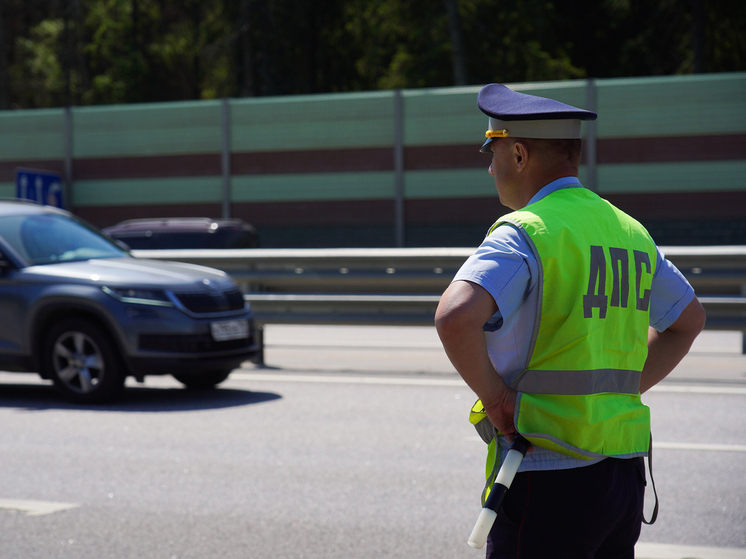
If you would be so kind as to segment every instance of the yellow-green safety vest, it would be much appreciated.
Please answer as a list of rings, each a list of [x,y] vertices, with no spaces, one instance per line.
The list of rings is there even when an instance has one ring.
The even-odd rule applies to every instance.
[[[539,270],[537,289],[540,295],[527,363],[523,371],[510,386],[519,391],[514,418],[515,429],[534,444],[572,457],[589,460],[601,457],[628,458],[647,455],[650,437],[649,409],[641,402],[639,389],[641,372],[647,356],[650,295],[657,254],[655,244],[643,226],[599,196],[582,187],[559,189],[521,210],[506,214],[493,225],[488,234],[501,224],[512,224],[524,235],[536,258]],[[488,419],[479,400],[472,409],[470,417],[485,441],[490,440]],[[487,475],[489,487],[497,458],[496,444],[492,437],[488,453]]]

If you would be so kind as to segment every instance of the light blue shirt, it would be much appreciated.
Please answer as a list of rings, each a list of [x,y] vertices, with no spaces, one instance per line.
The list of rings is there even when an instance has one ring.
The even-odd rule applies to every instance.
[[[453,281],[464,280],[478,284],[491,294],[499,309],[484,326],[489,356],[498,373],[509,385],[521,373],[527,361],[539,297],[537,286],[539,267],[527,241],[512,225],[505,224],[496,228],[457,272]],[[694,297],[694,291],[686,279],[665,257],[657,248],[657,262],[651,290],[650,307],[650,325],[658,331],[667,329]],[[600,460],[581,460],[535,446],[534,451],[527,454],[518,471],[565,469],[590,465]],[[553,181],[544,187],[529,201],[529,205],[560,189],[567,188],[583,188],[577,177],[566,177]],[[500,436],[501,448],[507,449],[507,441]]]

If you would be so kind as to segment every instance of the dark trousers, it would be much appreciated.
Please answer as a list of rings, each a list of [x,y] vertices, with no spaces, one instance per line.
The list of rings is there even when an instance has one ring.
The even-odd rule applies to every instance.
[[[635,544],[641,531],[645,478],[643,458],[625,459],[608,459],[590,466],[564,470],[523,472],[516,475],[508,492],[487,541],[487,559],[633,559]]]

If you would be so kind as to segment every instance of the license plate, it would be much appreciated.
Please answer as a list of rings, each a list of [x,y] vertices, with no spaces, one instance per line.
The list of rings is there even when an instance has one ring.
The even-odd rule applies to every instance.
[[[247,338],[249,333],[248,320],[230,320],[232,321],[211,322],[211,331],[213,339],[217,341],[224,341],[245,338]]]

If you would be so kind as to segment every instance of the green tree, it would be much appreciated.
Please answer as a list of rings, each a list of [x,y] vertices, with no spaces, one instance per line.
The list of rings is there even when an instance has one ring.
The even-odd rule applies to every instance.
[[[550,0],[428,0],[103,0],[1,0],[0,21],[0,107],[28,107],[137,102],[350,91],[547,80],[746,70],[746,3],[721,0],[576,0],[567,3]]]
[[[9,73],[12,82],[18,85],[16,92],[16,102],[22,106],[56,106],[63,105],[66,98],[66,84],[63,69],[58,55],[64,24],[62,19],[46,19],[30,29],[28,37],[19,37],[16,42],[16,54],[18,62],[12,66]]]

